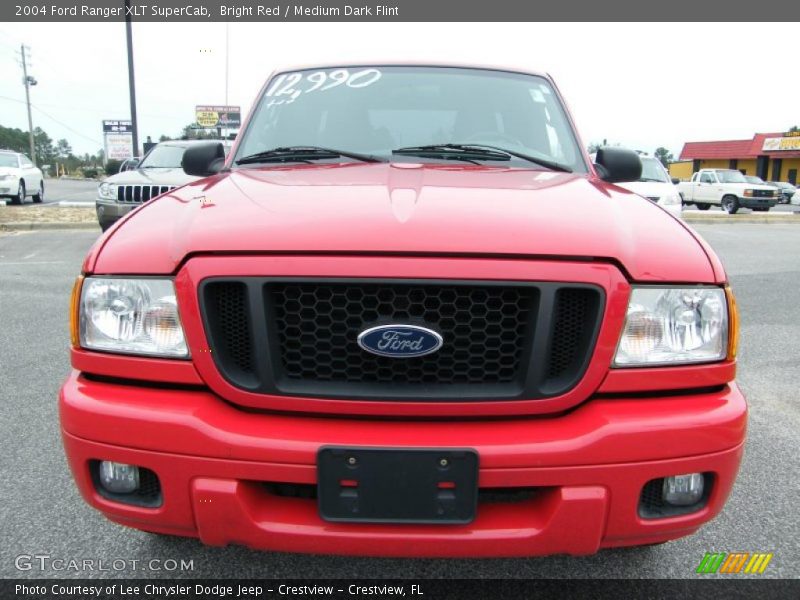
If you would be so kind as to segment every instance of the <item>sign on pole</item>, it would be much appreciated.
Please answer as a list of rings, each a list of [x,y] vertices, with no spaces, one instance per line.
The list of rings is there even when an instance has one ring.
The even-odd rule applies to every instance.
[[[197,123],[200,127],[210,129],[217,128],[235,129],[241,127],[241,106],[236,106],[196,105],[196,119]]]
[[[105,161],[112,160],[122,161],[133,157],[133,130],[131,120],[103,120],[103,130]]]

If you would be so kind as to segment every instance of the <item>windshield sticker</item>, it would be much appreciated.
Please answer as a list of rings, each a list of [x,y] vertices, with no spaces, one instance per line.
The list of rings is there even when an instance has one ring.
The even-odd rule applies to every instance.
[[[375,83],[381,78],[382,74],[378,69],[370,68],[352,72],[347,69],[337,69],[329,71],[317,71],[309,73],[289,73],[278,76],[266,92],[265,96],[271,98],[267,106],[292,103],[304,94],[325,91],[343,85],[355,89],[365,88]]]

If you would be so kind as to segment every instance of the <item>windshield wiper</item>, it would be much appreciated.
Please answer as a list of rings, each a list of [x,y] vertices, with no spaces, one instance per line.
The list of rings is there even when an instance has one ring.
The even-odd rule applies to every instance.
[[[290,146],[288,147],[280,147],[255,153],[241,158],[235,161],[237,165],[273,162],[310,162],[316,160],[320,160],[344,157],[368,163],[385,162],[384,160],[374,156],[346,151],[315,146]]]
[[[400,148],[392,151],[393,154],[406,155],[434,155],[439,154],[444,155],[448,153],[463,156],[468,156],[470,160],[509,160],[512,156],[553,170],[565,172],[572,172],[571,168],[556,162],[538,158],[500,147],[485,144],[473,143],[444,143]]]
[[[392,150],[392,155],[418,156],[434,158],[438,158],[446,160],[460,160],[476,164],[480,164],[477,160],[487,160],[508,161],[512,157],[507,153],[478,147],[474,148],[468,148],[462,145],[452,144],[434,144],[430,145],[414,146],[403,147]]]

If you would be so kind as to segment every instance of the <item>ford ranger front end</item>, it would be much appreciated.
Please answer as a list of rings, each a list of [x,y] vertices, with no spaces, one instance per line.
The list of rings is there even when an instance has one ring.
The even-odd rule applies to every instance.
[[[154,532],[197,537],[206,543],[295,552],[396,556],[528,556],[557,553],[588,554],[607,547],[658,543],[691,534],[721,511],[733,485],[742,455],[748,410],[735,382],[737,310],[721,264],[703,240],[657,206],[611,183],[639,176],[638,157],[610,148],[590,164],[553,81],[542,75],[485,68],[365,65],[277,72],[266,84],[230,157],[212,145],[186,151],[184,170],[208,177],[165,194],[124,219],[92,247],[72,295],[72,371],[59,394],[62,429],[68,461],[84,499],[116,523]]]

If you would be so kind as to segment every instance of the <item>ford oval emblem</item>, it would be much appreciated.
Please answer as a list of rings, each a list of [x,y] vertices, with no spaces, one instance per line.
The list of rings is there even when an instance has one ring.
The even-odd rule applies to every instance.
[[[366,351],[376,355],[397,358],[406,358],[424,356],[435,352],[443,346],[443,339],[440,334],[428,328],[412,325],[398,325],[394,324],[371,327],[361,332],[357,339],[359,346]]]

